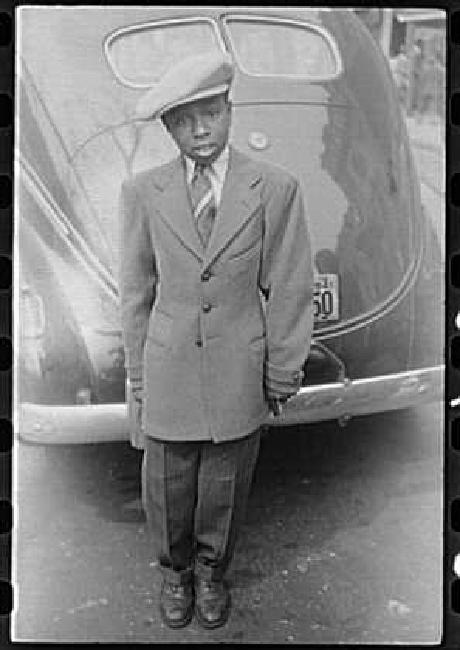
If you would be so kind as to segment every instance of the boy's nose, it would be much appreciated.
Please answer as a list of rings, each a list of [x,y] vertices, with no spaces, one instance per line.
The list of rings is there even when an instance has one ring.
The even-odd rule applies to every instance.
[[[194,135],[205,135],[207,134],[209,130],[205,122],[202,118],[198,117],[196,117],[194,122],[193,129]]]

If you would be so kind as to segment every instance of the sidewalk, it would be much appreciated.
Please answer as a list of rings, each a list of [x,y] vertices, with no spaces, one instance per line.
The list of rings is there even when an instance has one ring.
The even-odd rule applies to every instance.
[[[445,123],[438,118],[440,117],[427,116],[422,118],[418,117],[406,117],[406,121],[408,133],[416,164],[421,182],[429,187],[436,193],[445,195],[445,168],[446,164],[445,155]]]
[[[406,117],[407,129],[420,182],[421,197],[423,205],[432,223],[442,250],[444,250],[445,234],[445,148],[444,121],[431,117],[412,117]]]
[[[412,143],[419,147],[434,151],[438,151],[444,157],[445,145],[445,122],[438,117],[434,116],[413,117],[415,116],[406,116],[406,123],[409,136]]]

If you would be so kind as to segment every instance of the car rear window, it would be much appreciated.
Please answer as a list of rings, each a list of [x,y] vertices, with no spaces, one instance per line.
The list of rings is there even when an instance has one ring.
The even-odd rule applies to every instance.
[[[193,19],[193,20],[177,22],[175,21],[137,25],[121,29],[109,36],[105,46],[108,61],[119,80],[128,85],[137,87],[148,86],[158,82],[165,73],[172,65],[189,56],[207,52],[220,51],[222,47],[216,25],[212,21],[204,19]]]
[[[299,24],[293,22],[259,18],[244,18],[228,17],[225,21],[236,57],[242,70],[251,75],[299,76],[314,79],[325,79],[338,74],[340,65],[339,58],[333,43],[328,34],[319,27]]]

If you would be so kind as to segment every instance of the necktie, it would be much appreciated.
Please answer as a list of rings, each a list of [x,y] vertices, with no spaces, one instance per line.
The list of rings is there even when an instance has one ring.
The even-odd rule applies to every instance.
[[[211,181],[209,177],[210,170],[208,165],[196,163],[194,173],[190,185],[190,192],[194,219],[198,233],[204,246],[206,247],[209,239],[215,218],[216,212],[216,204]]]

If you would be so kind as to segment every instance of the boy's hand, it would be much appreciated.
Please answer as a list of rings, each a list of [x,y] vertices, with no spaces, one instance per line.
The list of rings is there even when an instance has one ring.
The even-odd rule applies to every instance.
[[[281,415],[283,408],[284,404],[286,403],[288,398],[286,397],[282,397],[278,398],[270,398],[268,399],[269,409],[273,414],[275,417]]]
[[[142,379],[130,379],[130,389],[132,393],[133,397],[136,402],[140,404],[142,403],[143,395],[143,383]]]
[[[144,442],[143,417],[143,399],[144,395],[142,378],[137,378],[135,379],[129,378],[129,382],[127,388],[127,394],[130,436],[131,442],[135,447],[143,447]]]

